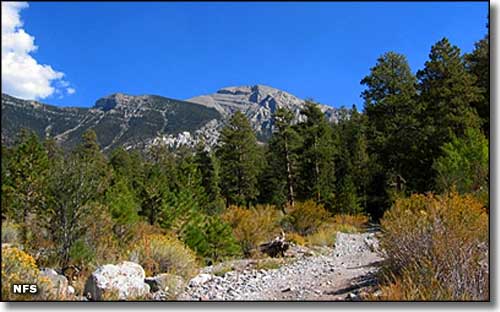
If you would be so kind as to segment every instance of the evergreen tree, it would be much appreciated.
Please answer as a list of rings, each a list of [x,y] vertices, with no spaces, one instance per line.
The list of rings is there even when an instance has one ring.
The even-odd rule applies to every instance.
[[[101,176],[106,184],[110,183],[112,175],[112,171],[105,156],[102,152],[98,143],[98,139],[96,134],[94,130],[86,130],[82,136],[82,143],[77,146],[74,151],[73,154],[83,162],[89,162],[95,169],[97,174]]]
[[[12,175],[9,170],[10,162],[12,157],[13,149],[6,146],[2,145],[1,156],[1,173],[2,193],[1,198],[2,216],[2,220],[13,217],[14,213],[12,207],[13,200],[15,199],[15,186],[12,180]]]
[[[276,163],[271,165],[270,169],[273,170],[275,176],[280,178],[285,183],[286,194],[286,198],[289,205],[294,206],[295,197],[297,187],[296,186],[297,166],[298,158],[297,151],[301,144],[300,137],[295,128],[292,126],[293,116],[292,112],[283,108],[278,108],[274,116],[276,130],[270,143],[270,150]]]
[[[366,134],[366,145],[367,151],[370,156],[369,168],[371,179],[367,192],[370,213],[377,218],[382,216],[384,210],[390,206],[390,201],[388,189],[393,178],[399,176],[408,181],[410,191],[421,188],[425,180],[421,178],[428,170],[420,161],[420,140],[421,124],[419,119],[422,106],[415,99],[417,95],[416,78],[412,73],[405,56],[394,52],[387,52],[378,59],[376,65],[370,69],[370,74],[361,81],[367,88],[362,93],[367,121]]]
[[[230,120],[228,125],[221,131],[221,134],[217,154],[221,164],[221,191],[226,200],[226,206],[232,204],[249,206],[256,198],[258,194],[257,181],[260,166],[259,161],[259,153],[255,135],[248,120],[242,112],[236,112]]]
[[[483,199],[488,197],[489,187],[489,156],[488,141],[478,129],[468,128],[463,138],[453,137],[451,142],[445,143],[442,148],[443,154],[435,161],[433,166],[437,173],[436,183],[439,191],[446,192],[454,189],[460,193],[472,193],[481,195]]]
[[[90,160],[82,160],[77,153],[72,155],[60,162],[56,163],[53,171],[50,176],[50,181],[48,189],[49,201],[44,219],[45,225],[49,232],[55,245],[57,255],[63,270],[70,262],[71,254],[74,249],[75,243],[83,238],[91,222],[95,222],[95,216],[100,213],[95,211],[99,206],[97,203],[107,187],[107,179],[101,175],[101,169],[97,163]]]
[[[195,158],[195,162],[197,170],[201,177],[201,183],[208,201],[206,205],[205,212],[211,215],[221,211],[224,204],[220,193],[220,189],[219,185],[220,181],[219,174],[219,165],[215,156],[206,149],[205,144],[202,142],[197,146]]]
[[[135,223],[139,221],[138,211],[140,206],[135,194],[130,188],[126,178],[118,175],[115,175],[113,183],[107,191],[105,197],[105,201],[109,208],[114,224],[113,229],[120,241],[128,240],[127,234],[129,234],[129,230]]]
[[[475,77],[466,71],[465,65],[459,48],[450,44],[448,40],[444,38],[438,42],[431,48],[431,52],[423,70],[418,71],[420,99],[424,106],[420,119],[425,126],[422,130],[424,136],[422,142],[424,146],[420,149],[425,152],[419,155],[425,167],[432,168],[433,161],[442,154],[441,147],[455,136],[462,137],[468,128],[477,128],[480,122],[476,110],[470,105],[481,99],[480,90],[475,84]],[[427,170],[427,180],[434,180],[435,173]],[[422,191],[432,189],[432,184],[425,181],[426,186],[418,190]]]
[[[487,34],[483,39],[475,43],[475,49],[469,54],[465,55],[467,71],[476,77],[476,81],[475,85],[480,91],[480,96],[476,101],[472,102],[472,105],[476,110],[481,119],[482,129],[486,136],[489,136],[490,102],[490,82],[489,75],[490,77],[489,62],[489,38]]]
[[[182,236],[184,242],[199,255],[205,259],[206,264],[210,265],[216,262],[241,255],[241,249],[237,241],[232,232],[232,228],[228,224],[224,222],[217,216],[211,216],[209,217],[204,217],[203,223],[195,223],[193,222],[188,225]]]
[[[311,101],[306,101],[305,106],[301,113],[306,117],[306,121],[299,124],[299,133],[303,139],[303,143],[300,150],[300,172],[299,195],[302,200],[313,199],[320,203],[324,203],[327,207],[331,208],[333,204],[333,198],[335,190],[335,175],[334,160],[335,148],[333,138],[332,129],[318,105]]]
[[[7,196],[12,195],[10,204],[3,208],[11,218],[21,225],[21,238],[23,243],[27,245],[31,232],[30,216],[38,213],[42,211],[46,201],[45,191],[47,184],[47,180],[49,165],[49,161],[47,153],[43,145],[36,134],[25,129],[20,132],[20,141],[13,150],[8,162],[5,175],[8,175],[7,184],[2,181],[2,190],[5,191]]]
[[[335,156],[336,182],[336,200],[335,202],[336,210],[343,213],[359,213],[366,209],[367,203],[367,190],[370,179],[369,174],[369,158],[367,152],[366,133],[366,116],[360,114],[354,105],[350,111],[342,107],[338,111],[338,120],[334,128],[336,143],[338,150]]]
[[[139,214],[145,217],[149,224],[153,225],[158,224],[161,220],[161,216],[163,209],[165,199],[170,191],[169,186],[168,179],[162,170],[160,164],[152,164],[150,163],[146,165],[145,172],[145,176],[143,181],[141,181],[141,190],[139,196],[141,203],[141,209]]]

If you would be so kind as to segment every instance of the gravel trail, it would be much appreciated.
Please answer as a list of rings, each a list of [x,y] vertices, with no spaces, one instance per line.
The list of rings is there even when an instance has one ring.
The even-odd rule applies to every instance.
[[[317,300],[358,300],[358,291],[364,287],[372,285],[375,281],[373,275],[378,269],[377,265],[382,259],[378,252],[378,242],[374,233],[365,233],[351,234],[337,233],[335,248],[326,247],[312,251],[298,247],[293,248],[285,259],[286,263],[275,269],[258,269],[251,265],[257,260],[246,260],[234,261],[230,266],[232,270],[218,276],[215,274],[217,269],[213,267],[205,267],[200,274],[191,280],[185,291],[177,299],[182,300]]]

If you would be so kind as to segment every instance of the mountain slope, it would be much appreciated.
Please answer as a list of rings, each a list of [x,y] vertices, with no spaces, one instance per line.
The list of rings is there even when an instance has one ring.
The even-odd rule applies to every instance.
[[[118,146],[133,147],[143,147],[158,136],[175,137],[187,133],[193,133],[211,123],[216,122],[223,117],[214,109],[193,103],[156,96],[132,96],[121,94],[115,94],[98,100],[93,108],[63,108],[31,101],[20,100],[2,93],[2,143],[11,144],[19,130],[24,127],[34,130],[40,137],[53,136],[65,147],[70,148],[80,142],[81,135],[88,129],[94,129],[97,134],[99,143],[103,150],[110,150]]]
[[[294,113],[296,122],[301,120],[300,110],[304,107],[304,101],[285,91],[261,85],[222,88],[214,94],[199,96],[183,101],[152,95],[133,96],[118,93],[99,99],[92,108],[58,107],[37,102],[18,99],[2,93],[2,143],[11,144],[22,127],[34,130],[41,137],[53,136],[64,148],[70,149],[80,142],[82,134],[88,129],[95,129],[98,141],[104,151],[109,151],[119,146],[127,148],[144,148],[151,145],[162,143],[175,147],[182,145],[194,146],[201,138],[210,146],[216,145],[221,129],[235,111],[242,111],[249,119],[260,141],[265,143],[273,131],[273,114],[280,107],[289,109]],[[336,109],[321,104],[320,107],[330,121],[336,121]]]
[[[303,108],[305,101],[287,92],[278,89],[263,85],[250,86],[229,87],[218,90],[215,94],[204,95],[188,99],[187,101],[198,103],[209,107],[214,108],[226,117],[231,115],[236,111],[242,111],[249,119],[254,129],[260,138],[264,140],[270,136],[273,129],[272,116],[277,108],[286,108],[293,111],[296,121],[301,120],[300,110]],[[324,105],[320,105],[320,107],[330,121],[336,121],[336,112],[334,108]]]

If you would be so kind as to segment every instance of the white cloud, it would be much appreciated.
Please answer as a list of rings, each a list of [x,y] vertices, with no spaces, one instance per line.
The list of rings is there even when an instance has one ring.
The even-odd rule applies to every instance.
[[[37,61],[30,53],[35,52],[38,48],[34,43],[35,38],[27,33],[22,27],[23,25],[20,15],[21,10],[28,7],[27,2],[1,2],[2,13],[1,17],[2,21],[2,91],[11,95],[26,99],[43,99],[53,94],[62,92],[57,88],[66,88],[66,93],[71,94],[75,93],[74,88],[69,88],[69,82],[62,80],[64,73],[56,71],[49,65],[39,64]]]

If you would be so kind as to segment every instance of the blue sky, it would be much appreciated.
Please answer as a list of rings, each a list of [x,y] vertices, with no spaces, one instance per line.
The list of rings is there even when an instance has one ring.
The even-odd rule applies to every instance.
[[[34,2],[19,11],[23,30],[33,37],[37,50],[28,53],[39,63],[49,65],[56,73],[47,74],[55,92],[40,98],[42,102],[67,106],[92,106],[98,98],[116,92],[135,94],[155,94],[181,99],[214,92],[225,86],[263,84],[285,90],[302,98],[310,97],[320,102],[334,106],[358,104],[362,108],[360,80],[365,76],[381,54],[388,51],[395,51],[406,55],[414,72],[423,67],[432,45],[445,36],[465,52],[470,52],[475,42],[485,36],[488,11],[488,2],[403,2],[397,3],[381,2],[259,3],[225,3],[111,2],[107,3],[87,2]],[[7,79],[7,72],[2,71],[2,87]],[[4,56],[4,40],[2,40],[2,64]]]

